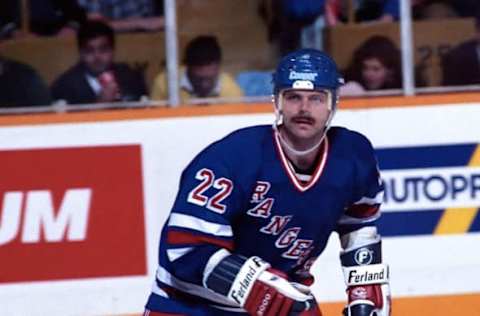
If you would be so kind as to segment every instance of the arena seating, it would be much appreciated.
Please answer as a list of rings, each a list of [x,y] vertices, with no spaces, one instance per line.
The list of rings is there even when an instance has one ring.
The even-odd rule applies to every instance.
[[[267,70],[272,68],[276,61],[272,45],[267,40],[267,28],[258,13],[258,0],[231,1],[219,0],[177,0],[180,62],[181,53],[189,40],[200,34],[212,34],[217,36],[223,49],[225,70],[235,75],[242,70]],[[453,20],[414,22],[415,54],[416,64],[423,66],[424,74],[428,86],[435,86],[441,82],[440,57],[449,49],[460,42],[474,37],[475,31],[473,19],[451,19]],[[77,60],[77,52],[74,38],[29,38],[9,41],[2,44],[2,51],[4,55],[29,64],[36,68],[49,84]],[[153,78],[165,65],[164,32],[146,33],[118,34],[117,39],[117,61],[126,62],[133,66],[145,69],[146,80],[149,85]],[[383,23],[381,24],[353,24],[339,25],[325,30],[326,48],[337,61],[341,68],[346,67],[355,48],[371,35],[378,34],[388,36],[399,45],[399,23]]]

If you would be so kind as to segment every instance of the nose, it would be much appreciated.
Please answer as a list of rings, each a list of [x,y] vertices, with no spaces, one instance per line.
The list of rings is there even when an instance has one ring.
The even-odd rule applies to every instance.
[[[99,50],[94,50],[92,53],[92,57],[96,60],[100,58],[101,58],[102,54]]]
[[[310,109],[310,104],[308,98],[303,96],[300,101],[299,109],[303,112],[306,111]]]

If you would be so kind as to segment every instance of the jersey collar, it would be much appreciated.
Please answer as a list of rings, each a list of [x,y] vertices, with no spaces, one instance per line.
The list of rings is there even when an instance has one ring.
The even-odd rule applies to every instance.
[[[288,176],[288,177],[297,190],[301,192],[305,192],[317,183],[320,177],[323,172],[327,159],[328,154],[329,146],[328,136],[325,136],[323,143],[321,144],[321,148],[322,152],[316,168],[309,181],[305,183],[297,176],[295,171],[293,167],[286,156],[282,147],[280,141],[278,133],[274,129],[273,133],[275,146],[278,154],[280,158],[281,163]]]

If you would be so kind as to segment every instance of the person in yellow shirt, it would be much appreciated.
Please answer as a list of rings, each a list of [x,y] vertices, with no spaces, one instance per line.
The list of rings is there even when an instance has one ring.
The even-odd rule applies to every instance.
[[[215,36],[198,36],[189,42],[186,48],[184,62],[186,67],[181,67],[179,77],[180,98],[182,103],[187,103],[190,98],[201,98],[220,97],[224,98],[233,97],[239,97],[243,96],[243,92],[231,75],[221,71],[221,63],[222,55],[220,47]],[[167,75],[164,71],[155,77],[151,92],[151,99],[156,100],[163,100],[168,99]]]

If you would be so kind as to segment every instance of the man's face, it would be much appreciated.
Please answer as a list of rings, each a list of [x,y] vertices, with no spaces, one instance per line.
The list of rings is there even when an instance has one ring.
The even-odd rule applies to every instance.
[[[86,43],[80,50],[80,58],[82,62],[93,75],[97,75],[110,68],[113,61],[113,57],[114,53],[113,48],[110,42],[106,36],[100,36],[87,41]]]
[[[219,63],[212,63],[212,64],[197,66],[189,66],[187,70],[187,74],[190,81],[193,87],[196,96],[201,97],[206,97],[210,95],[215,87],[217,82],[220,69]]]
[[[389,78],[390,74],[389,70],[376,58],[369,58],[364,61],[362,67],[362,77],[367,89],[371,90],[380,89],[384,86]]]
[[[330,103],[330,97],[328,91],[290,90],[283,91],[283,103],[282,107],[283,121],[283,125],[286,132],[291,136],[299,140],[307,140],[316,138],[322,136],[328,119],[331,112]]]

